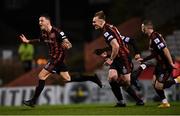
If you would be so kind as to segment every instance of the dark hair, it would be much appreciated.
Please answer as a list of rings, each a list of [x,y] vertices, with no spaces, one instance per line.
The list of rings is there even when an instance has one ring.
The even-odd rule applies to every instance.
[[[95,18],[96,16],[100,19],[101,19],[105,20],[106,18],[106,17],[103,11],[102,10],[97,12],[96,12],[94,16]]]
[[[154,27],[154,26],[151,20],[144,20],[142,24],[144,24],[146,26],[150,26]]]
[[[49,15],[45,14],[41,14],[40,17],[44,17],[50,21],[51,21],[51,19]]]

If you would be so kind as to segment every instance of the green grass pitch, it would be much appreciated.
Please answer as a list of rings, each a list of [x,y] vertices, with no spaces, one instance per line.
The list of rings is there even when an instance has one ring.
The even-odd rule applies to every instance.
[[[51,106],[47,105],[36,106],[35,108],[31,108],[26,106],[18,106],[20,107],[10,106],[11,107],[0,106],[0,115],[180,115],[180,102],[173,102],[172,101],[171,106],[172,107],[163,109],[161,108],[157,108],[157,103],[146,103],[146,105],[144,106],[136,106],[132,103],[127,105],[127,107],[120,108],[116,108],[112,106],[115,104],[82,104],[64,105],[55,105]]]

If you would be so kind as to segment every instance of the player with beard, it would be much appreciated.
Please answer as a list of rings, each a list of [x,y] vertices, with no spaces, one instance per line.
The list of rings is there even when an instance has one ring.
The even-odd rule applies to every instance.
[[[38,76],[39,80],[39,82],[35,90],[35,93],[31,100],[25,101],[23,101],[24,104],[31,107],[34,107],[37,102],[38,98],[39,98],[40,94],[44,88],[45,84],[45,80],[49,77],[54,73],[56,73],[60,75],[64,80],[66,82],[75,82],[90,81],[94,82],[101,87],[102,87],[102,83],[101,82],[96,75],[89,76],[87,75],[80,75],[72,77],[69,74],[68,69],[64,62],[65,55],[65,51],[71,48],[72,46],[72,45],[63,31],[51,25],[51,21],[49,16],[45,15],[41,15],[39,18],[39,25],[41,30],[41,34],[39,39],[28,39],[23,35],[24,34],[20,35],[20,39],[25,43],[42,42],[46,43],[49,48],[49,60],[47,64],[45,66],[40,72]]]

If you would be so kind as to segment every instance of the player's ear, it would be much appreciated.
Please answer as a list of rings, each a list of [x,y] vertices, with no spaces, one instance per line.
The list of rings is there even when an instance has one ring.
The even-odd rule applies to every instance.
[[[103,19],[100,19],[100,23],[101,25],[105,22],[104,21]]]
[[[47,24],[50,25],[51,24],[49,20],[47,20]]]

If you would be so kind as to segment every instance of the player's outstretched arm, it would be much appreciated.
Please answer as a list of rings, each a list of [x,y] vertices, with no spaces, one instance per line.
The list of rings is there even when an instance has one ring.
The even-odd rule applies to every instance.
[[[26,43],[30,43],[30,40],[27,39],[24,34],[22,34],[19,36],[22,42]]]
[[[40,39],[34,39],[30,40],[26,38],[24,34],[22,34],[19,36],[22,42],[27,43],[42,42],[41,41]]]

